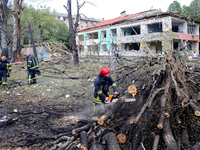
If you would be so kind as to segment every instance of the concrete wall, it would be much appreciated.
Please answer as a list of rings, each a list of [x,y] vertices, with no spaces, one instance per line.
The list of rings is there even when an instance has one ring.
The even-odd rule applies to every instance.
[[[87,32],[83,32],[85,38],[84,41],[84,47],[85,55],[87,55],[87,46],[93,44],[91,43],[95,43],[98,45],[99,49],[99,54],[102,55],[110,55],[110,54],[112,43],[117,44],[120,54],[126,56],[144,56],[149,55],[149,43],[158,41],[162,44],[158,46],[154,45],[153,52],[173,50],[172,49],[172,48],[174,40],[177,40],[180,44],[182,40],[186,42],[184,43],[187,43],[187,41],[193,41],[195,42],[194,47],[193,45],[195,52],[196,50],[199,54],[199,26],[200,25],[196,24],[197,35],[195,35],[187,34],[187,27],[188,23],[184,20],[179,19],[171,17],[172,16],[167,16],[167,17],[147,19],[143,20],[139,20],[136,22],[131,23],[131,22],[124,23],[102,28],[97,30],[97,29]],[[138,51],[133,50],[131,51],[126,51],[125,48],[125,44],[128,43],[140,43],[140,50]],[[87,40],[87,33],[98,32],[98,43],[97,40],[91,42],[92,40],[91,38],[89,43]],[[140,34],[132,35],[128,34],[132,31],[128,30],[130,29],[137,26],[141,27],[140,28]],[[178,26],[178,31],[176,32],[172,32],[172,24],[177,22]],[[117,35],[114,39],[111,35],[111,30],[116,28],[117,33]],[[106,54],[103,50],[103,45],[106,44],[107,46],[107,52]],[[154,31],[160,31],[158,32],[147,33],[149,32],[148,28],[151,27],[153,32]],[[102,38],[102,32],[106,32],[106,38]],[[155,28],[159,26],[159,24],[162,29],[157,30],[153,28]],[[126,36],[124,36],[124,32],[127,28],[127,32]],[[179,31],[181,32],[183,33],[179,33]]]

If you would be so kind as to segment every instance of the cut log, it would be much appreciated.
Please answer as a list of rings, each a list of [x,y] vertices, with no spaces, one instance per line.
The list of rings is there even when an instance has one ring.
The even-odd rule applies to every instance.
[[[89,129],[92,124],[90,123],[88,123],[88,124],[79,128],[72,130],[72,134],[75,135],[83,131],[85,131]]]
[[[167,147],[167,149],[172,150],[177,150],[179,149],[177,144],[172,133],[170,125],[170,118],[166,118],[164,121],[163,136],[164,142],[165,140],[165,144]]]
[[[121,133],[117,135],[117,139],[119,143],[124,144],[126,141],[126,135]]]
[[[165,114],[164,110],[160,112],[159,122],[158,122],[157,126],[159,129],[163,129],[163,125],[165,117],[164,114]]]
[[[79,77],[65,77],[53,76],[42,74],[41,73],[42,76],[54,78],[65,79],[79,79]]]
[[[119,98],[117,102],[113,105],[113,107],[109,110],[102,116],[98,119],[98,123],[99,125],[103,125],[106,120],[114,114],[116,113],[119,108],[121,108],[121,107],[125,102],[125,97],[120,97],[122,98]]]
[[[107,146],[106,150],[120,150],[120,149],[116,136],[114,132],[109,132],[105,134],[104,137],[103,137],[106,142]]]
[[[194,113],[196,116],[200,116],[200,108],[193,103],[191,102],[189,103],[191,108],[193,109]]]
[[[159,141],[160,139],[160,135],[156,135],[154,139],[152,150],[157,150]]]
[[[87,133],[84,131],[83,130],[80,134],[81,148],[81,150],[88,150],[88,142]]]
[[[156,95],[161,91],[165,89],[166,88],[160,88],[156,90],[155,90],[152,95],[150,95],[147,101],[143,106],[137,116],[138,117],[132,116],[128,118],[128,122],[126,123],[134,124],[132,123],[136,124],[139,120],[148,107],[150,107]]]
[[[157,127],[160,129],[164,128],[163,127],[165,116],[165,110],[164,110],[166,106],[165,107],[166,103],[168,97],[167,96],[169,93],[169,88],[170,84],[169,80],[167,80],[167,84],[165,90],[164,95],[162,95],[161,100],[161,108],[162,110],[160,112],[160,116],[159,121]]]
[[[132,94],[133,96],[134,97],[137,93],[137,89],[134,85],[130,85],[128,88],[128,93]]]

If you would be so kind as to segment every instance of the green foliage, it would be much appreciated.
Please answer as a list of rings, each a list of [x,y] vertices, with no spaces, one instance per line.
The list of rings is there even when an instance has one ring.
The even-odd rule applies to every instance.
[[[65,23],[62,22],[56,19],[57,13],[56,11],[50,11],[50,7],[42,6],[37,10],[31,5],[24,4],[25,9],[30,23],[33,36],[35,42],[36,44],[38,40],[40,44],[46,41],[53,42],[60,41],[70,43],[70,36],[68,28]],[[27,22],[25,16],[23,12],[21,12],[20,20],[21,28],[21,35],[24,39],[24,44],[28,44],[31,36],[29,30]],[[37,34],[37,12],[38,14],[38,37]]]
[[[169,5],[168,10],[170,12],[182,15],[183,16],[189,16],[190,19],[193,19],[197,21],[200,21],[200,10],[199,12],[200,4],[200,0],[192,0],[192,3],[191,1],[190,6],[185,6],[184,4],[182,8],[179,2],[175,0],[174,2]]]
[[[180,3],[179,2],[175,0],[176,1],[172,1],[174,2],[170,4],[168,8],[168,11],[176,14],[181,14],[182,13],[182,9]]]
[[[200,0],[193,0],[190,5],[189,14],[190,18],[194,18],[192,19],[200,21],[200,10],[199,12],[200,6]]]

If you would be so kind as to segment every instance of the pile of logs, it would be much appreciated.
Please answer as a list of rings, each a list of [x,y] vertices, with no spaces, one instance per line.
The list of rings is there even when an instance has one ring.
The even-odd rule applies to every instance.
[[[183,57],[180,56],[178,52],[175,51],[171,54],[166,54],[161,61],[149,59],[139,61],[131,66],[124,66],[118,69],[116,79],[117,83],[125,92],[126,88],[128,92],[119,98],[117,102],[113,104],[111,108],[98,118],[92,119],[71,119],[68,127],[64,128],[54,128],[48,125],[52,135],[50,136],[28,135],[19,141],[26,141],[26,146],[29,145],[33,150],[35,146],[40,149],[63,150],[118,150],[129,149],[134,150],[143,149],[150,149],[155,150],[159,149],[182,150],[186,149],[191,150],[200,150],[200,120],[199,122],[200,112],[199,104],[200,96],[200,87],[199,68],[189,67]],[[126,103],[125,99],[134,97],[137,101]]]

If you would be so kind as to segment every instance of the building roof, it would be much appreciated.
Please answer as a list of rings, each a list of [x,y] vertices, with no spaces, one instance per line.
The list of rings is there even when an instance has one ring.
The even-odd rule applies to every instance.
[[[122,21],[128,20],[141,19],[147,17],[151,17],[156,15],[158,16],[162,15],[165,16],[163,15],[171,16],[182,19],[187,20],[189,19],[191,21],[188,17],[186,17],[176,14],[168,12],[163,12],[159,9],[155,10],[156,9],[152,10],[151,10],[138,13],[129,15],[121,16],[118,17],[113,19],[107,20],[97,23],[94,25],[89,26],[80,30],[78,30],[78,32],[82,32],[92,30],[100,27],[104,27],[112,25]]]
[[[103,19],[90,18],[85,16],[81,16],[81,20],[89,21],[94,22],[101,22],[102,20]],[[58,17],[68,18],[68,14],[66,13],[67,14],[62,13],[58,13],[57,16]],[[76,17],[76,15],[72,15],[72,18],[75,19]]]

